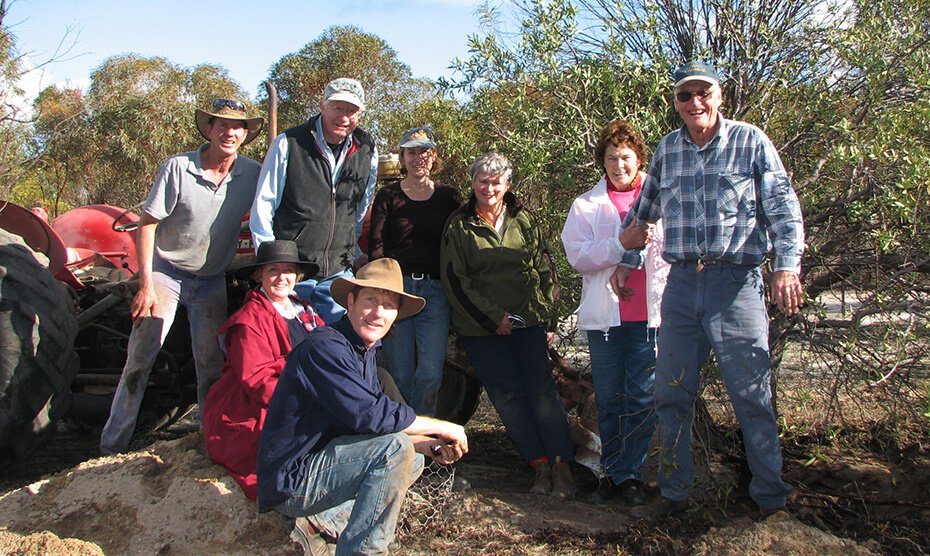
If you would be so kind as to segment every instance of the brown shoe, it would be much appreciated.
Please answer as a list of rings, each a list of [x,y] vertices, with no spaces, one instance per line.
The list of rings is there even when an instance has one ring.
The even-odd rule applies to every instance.
[[[649,504],[638,506],[631,509],[630,514],[633,518],[640,520],[655,520],[681,513],[687,509],[690,501],[687,499],[679,501],[669,499],[664,497],[660,497]]]
[[[531,494],[542,495],[546,495],[551,492],[553,484],[552,470],[548,462],[539,459],[534,466],[535,472],[535,478],[534,483],[529,491]]]
[[[577,488],[573,476],[571,468],[569,463],[558,459],[553,467],[552,486],[551,496],[557,498],[565,500],[571,499],[575,496]]]

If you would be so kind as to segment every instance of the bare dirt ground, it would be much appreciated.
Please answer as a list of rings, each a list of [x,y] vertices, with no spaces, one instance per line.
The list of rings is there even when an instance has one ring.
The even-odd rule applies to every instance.
[[[589,471],[579,466],[574,470],[581,490],[577,501],[561,502],[527,494],[533,477],[522,463],[486,398],[467,427],[472,451],[455,469],[473,485],[470,490],[452,493],[436,520],[400,532],[401,554],[840,554],[930,554],[930,453],[918,444],[891,454],[881,450],[851,450],[843,443],[816,447],[817,458],[811,458],[812,447],[803,435],[785,440],[785,477],[797,491],[786,512],[762,520],[746,492],[747,476],[740,457],[698,453],[699,469],[695,505],[683,514],[658,523],[634,523],[622,502],[599,506],[586,502],[597,481]],[[201,438],[191,423],[182,422],[161,433],[148,436],[146,448],[123,456],[96,458],[98,431],[63,424],[57,438],[25,465],[4,471],[0,484],[0,554],[298,554],[281,521],[273,515],[259,515],[232,480],[204,456]]]

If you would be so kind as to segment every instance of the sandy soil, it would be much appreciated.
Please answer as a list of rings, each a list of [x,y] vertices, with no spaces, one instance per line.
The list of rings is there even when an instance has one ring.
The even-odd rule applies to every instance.
[[[0,495],[0,554],[298,554],[297,546],[290,543],[281,520],[274,515],[258,515],[255,504],[247,500],[224,472],[205,457],[199,433],[193,432],[172,440],[158,441],[145,449],[121,456],[95,458]],[[526,494],[531,482],[530,472],[520,462],[495,415],[486,402],[469,427],[473,452],[457,468],[458,474],[473,484],[469,491],[452,493],[439,515],[427,525],[413,525],[399,534],[403,554],[608,554],[627,553],[760,554],[872,554],[882,552],[876,542],[862,544],[819,530],[783,512],[757,522],[751,505],[735,496],[733,505],[723,512],[701,505],[659,526],[632,522],[621,503],[599,506],[584,501],[597,483],[592,475],[579,466],[575,472],[583,492],[576,501],[562,502]],[[6,486],[16,479],[7,477]]]

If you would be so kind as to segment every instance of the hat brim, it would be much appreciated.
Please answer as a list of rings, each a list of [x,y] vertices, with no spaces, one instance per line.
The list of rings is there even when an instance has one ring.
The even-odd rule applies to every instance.
[[[676,82],[675,81],[674,87],[676,88],[686,83],[694,81],[702,81],[708,83],[712,85],[719,85],[719,80],[709,76],[699,75],[691,75],[683,78]]]
[[[343,307],[348,308],[347,295],[355,286],[381,289],[399,294],[401,298],[401,305],[398,311],[397,319],[403,319],[417,314],[425,307],[426,301],[424,298],[406,293],[402,290],[399,291],[390,287],[386,287],[382,281],[374,280],[362,280],[354,278],[340,277],[331,283],[330,293],[333,299]]]
[[[251,118],[245,117],[237,117],[226,114],[215,114],[199,109],[195,109],[195,120],[198,130],[205,139],[210,140],[208,133],[210,123],[209,121],[211,117],[228,119],[231,120],[243,121],[248,131],[246,138],[242,141],[242,146],[247,145],[257,137],[263,129],[264,123],[264,118],[260,117],[255,117]]]
[[[243,279],[251,278],[256,269],[269,264],[273,264],[277,262],[288,262],[294,264],[298,267],[298,271],[305,277],[310,277],[315,276],[319,271],[319,267],[316,263],[293,261],[268,261],[260,263],[255,260],[256,255],[253,252],[245,262],[233,268],[230,272],[236,276]]]
[[[433,141],[423,140],[417,139],[400,144],[398,148],[434,148],[438,145]]]
[[[364,112],[365,108],[364,103],[361,102],[357,95],[342,91],[338,91],[323,100],[326,101],[342,101],[347,102],[357,107]]]

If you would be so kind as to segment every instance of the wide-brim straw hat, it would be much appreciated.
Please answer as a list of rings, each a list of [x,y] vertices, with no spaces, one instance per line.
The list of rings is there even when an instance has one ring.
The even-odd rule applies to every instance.
[[[242,146],[246,145],[256,138],[260,133],[264,125],[264,118],[260,117],[249,117],[244,110],[237,110],[230,106],[226,105],[215,107],[210,111],[195,109],[195,121],[198,129],[202,136],[209,141],[208,131],[211,117],[222,118],[233,120],[243,121],[248,131],[246,136],[242,143]]]
[[[356,286],[386,290],[400,295],[401,301],[397,319],[402,319],[417,314],[422,310],[426,303],[424,298],[406,293],[403,287],[403,276],[398,262],[390,258],[381,258],[367,264],[360,269],[354,278],[340,277],[333,281],[330,291],[332,298],[343,307],[347,307],[347,295]]]
[[[276,263],[293,263],[304,276],[315,276],[319,271],[319,265],[300,258],[297,245],[293,240],[273,240],[262,243],[259,247],[254,260],[239,266],[234,272],[243,279],[251,276],[255,270],[267,264]]]

